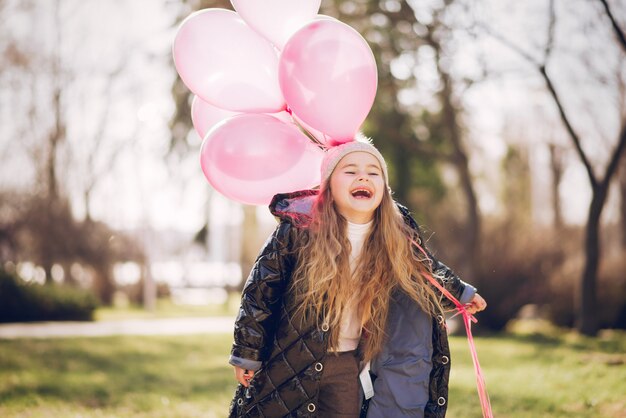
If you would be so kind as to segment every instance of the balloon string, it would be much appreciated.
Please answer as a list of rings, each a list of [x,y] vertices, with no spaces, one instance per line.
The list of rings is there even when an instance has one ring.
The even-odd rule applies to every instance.
[[[327,146],[320,141],[314,134],[302,126],[299,122],[293,115],[292,110],[287,106],[285,110],[289,115],[291,115],[293,123],[305,134],[308,138],[312,142],[319,148],[323,150],[326,150]]]
[[[483,374],[480,366],[476,349],[471,329],[471,322],[477,323],[478,322],[474,315],[470,314],[466,309],[465,305],[461,304],[453,295],[427,272],[423,274],[429,281],[433,285],[456,306],[458,312],[453,316],[462,315],[475,372],[477,388],[483,414],[483,418],[493,418],[492,410]],[[432,261],[424,249],[412,239],[409,240],[423,253],[427,260]]]
[[[306,136],[322,150],[325,150],[329,147],[324,143],[328,143],[330,138],[326,134],[322,133],[324,142],[320,141],[314,134],[300,124],[293,115],[292,109],[286,104],[285,110],[292,118],[293,122],[304,132]]]

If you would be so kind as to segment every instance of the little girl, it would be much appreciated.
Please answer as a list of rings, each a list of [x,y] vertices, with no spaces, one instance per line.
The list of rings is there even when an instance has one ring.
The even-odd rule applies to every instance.
[[[474,288],[464,283],[446,267],[428,254],[428,259],[414,245],[422,245],[417,225],[406,209],[393,201],[388,185],[387,167],[382,155],[369,143],[355,141],[329,148],[322,164],[322,180],[320,189],[276,195],[269,207],[280,223],[263,248],[246,282],[236,323],[230,361],[240,384],[230,409],[230,417],[357,417],[361,415],[375,418],[413,416],[444,417],[447,405],[447,387],[450,363],[442,309],[448,305],[422,275],[427,272],[435,277],[473,313],[487,306]],[[373,391],[374,397],[362,403],[362,393],[369,399]],[[373,382],[368,371],[370,362]]]

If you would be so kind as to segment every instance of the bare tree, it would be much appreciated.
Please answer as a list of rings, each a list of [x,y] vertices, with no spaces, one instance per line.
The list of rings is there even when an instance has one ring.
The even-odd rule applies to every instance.
[[[122,72],[122,66],[106,76],[105,100],[104,109],[99,119],[98,124],[87,151],[82,157],[84,161],[82,180],[85,221],[92,221],[91,201],[93,192],[100,182],[106,177],[106,173],[110,171],[120,155],[131,148],[134,143],[133,139],[138,135],[140,127],[136,123],[132,132],[128,137],[118,141],[114,144],[107,140],[109,135],[106,129],[113,124],[109,115],[110,110],[113,105],[113,99],[110,93],[112,86],[118,77]]]
[[[598,328],[594,315],[597,306],[596,287],[598,269],[601,258],[600,239],[600,219],[606,202],[610,184],[616,173],[626,145],[626,118],[622,116],[621,125],[613,149],[608,158],[608,162],[600,175],[595,171],[588,152],[583,147],[582,138],[575,128],[572,122],[572,117],[566,110],[565,101],[557,89],[554,82],[554,76],[549,73],[548,66],[553,55],[554,41],[554,31],[557,19],[555,9],[554,0],[549,1],[549,11],[548,37],[543,50],[542,59],[537,59],[528,52],[492,29],[485,25],[485,31],[516,52],[534,67],[543,80],[550,96],[557,109],[560,119],[577,154],[585,169],[592,192],[592,197],[587,217],[584,248],[585,252],[585,263],[580,282],[580,303],[577,321],[577,327],[580,332],[587,335],[596,335]],[[598,0],[604,8],[606,17],[612,28],[617,42],[622,50],[622,56],[626,51],[626,44],[623,31],[615,20],[608,3],[604,0]]]
[[[113,237],[121,235],[93,218],[89,206],[93,191],[114,165],[119,154],[133,144],[132,140],[139,128],[138,123],[128,139],[114,132],[116,122],[110,114],[120,96],[115,95],[117,83],[129,74],[129,55],[138,56],[132,44],[119,55],[119,60],[106,62],[113,68],[98,62],[96,71],[84,72],[84,67],[92,64],[81,49],[92,34],[89,28],[75,23],[83,18],[85,3],[66,0],[55,0],[55,2],[9,1],[0,3],[0,22],[7,20],[7,14],[20,13],[24,19],[30,19],[33,27],[46,27],[50,33],[17,31],[11,26],[2,29],[0,48],[8,59],[0,63],[1,107],[13,109],[14,118],[3,120],[7,136],[1,139],[9,146],[3,147],[2,162],[9,162],[17,155],[27,161],[25,173],[17,184],[15,195],[20,197],[19,215],[7,217],[3,227],[9,235],[6,239],[14,250],[11,256],[14,261],[31,261],[44,267],[47,282],[52,282],[52,266],[59,265],[64,267],[64,280],[73,282],[70,266],[75,262],[91,267],[94,279],[93,287],[105,303],[110,303],[115,287],[112,271],[113,263],[126,260],[145,262],[143,252],[128,237],[120,238],[122,249],[116,249]],[[76,99],[83,97],[85,84],[91,92],[102,86],[102,94],[90,97],[91,109]],[[75,215],[79,211],[81,194],[85,203],[85,221],[78,220]],[[0,201],[3,210],[11,210],[12,202]]]
[[[442,19],[435,16],[433,25],[427,25],[428,31],[426,37],[427,42],[434,48],[436,55],[436,67],[443,83],[443,87],[438,95],[443,106],[443,117],[444,125],[451,148],[448,158],[455,167],[460,179],[460,184],[466,203],[466,216],[462,238],[465,257],[461,260],[463,273],[467,280],[473,280],[475,275],[476,261],[478,260],[481,223],[481,219],[476,192],[474,188],[472,176],[469,166],[469,156],[461,124],[462,106],[455,101],[458,96],[455,80],[448,70],[442,65],[443,57],[445,53],[443,43],[437,38],[437,33],[442,31],[442,26],[449,31],[443,24]]]
[[[621,242],[622,248],[626,250],[626,159],[621,159],[621,168],[619,178],[621,202],[620,203]],[[606,0],[600,0],[609,19],[619,45],[626,54],[626,36],[620,25],[616,20],[611,8]],[[626,82],[623,80],[618,78],[618,85],[619,97],[621,97],[619,104],[621,114],[626,116]]]

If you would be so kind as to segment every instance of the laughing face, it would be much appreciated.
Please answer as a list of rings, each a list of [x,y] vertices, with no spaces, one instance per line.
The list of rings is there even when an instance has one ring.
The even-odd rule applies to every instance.
[[[373,218],[376,208],[380,205],[386,185],[382,170],[378,159],[370,153],[359,151],[348,154],[339,161],[330,178],[330,187],[335,206],[339,213],[350,222],[361,224],[369,222]]]

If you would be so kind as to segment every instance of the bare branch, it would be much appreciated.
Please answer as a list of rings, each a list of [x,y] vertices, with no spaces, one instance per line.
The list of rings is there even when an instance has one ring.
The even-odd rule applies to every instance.
[[[552,50],[554,43],[554,31],[556,22],[555,5],[554,0],[550,0],[549,5],[549,17],[548,34],[548,38],[545,46],[544,53],[544,65],[547,64],[548,60],[551,55]]]
[[[626,123],[624,123],[621,130],[618,144],[613,154],[602,181],[604,187],[608,189],[608,185],[611,180],[613,175],[618,167],[620,158],[621,158],[623,153],[626,146]]]
[[[561,100],[550,78],[547,73],[545,66],[541,65],[538,69],[541,74],[556,105],[562,121],[567,131],[568,132],[578,154],[586,169],[591,185],[595,188],[598,184],[598,180],[595,174],[592,166],[587,156],[582,148],[581,140],[571,124],[562,104]]]
[[[523,49],[518,45],[512,42],[499,33],[486,26],[486,25],[478,21],[477,26],[483,30],[490,36],[499,41],[503,44],[508,47],[512,50],[516,52],[527,61],[537,68],[542,67],[540,66],[544,65],[537,60],[529,53]]]
[[[573,143],[580,158],[584,165],[591,183],[593,187],[597,186],[598,180],[594,172],[592,165],[582,147],[580,138],[574,129],[566,113],[561,100],[546,69],[546,63],[549,59],[548,54],[544,58],[545,62],[539,62],[519,46],[481,23],[481,26],[485,32],[519,54],[536,68],[543,78],[550,93],[554,101],[562,121]],[[556,16],[552,5],[550,17],[549,31],[552,31],[555,25]],[[546,46],[545,53],[551,53],[551,47]],[[550,43],[553,35],[549,35]]]
[[[626,53],[626,36],[623,31],[619,26],[612,13],[608,4],[607,0],[599,0],[603,5],[605,9],[606,13],[610,20],[614,31],[620,45]]]

